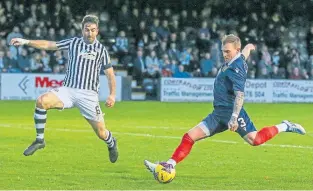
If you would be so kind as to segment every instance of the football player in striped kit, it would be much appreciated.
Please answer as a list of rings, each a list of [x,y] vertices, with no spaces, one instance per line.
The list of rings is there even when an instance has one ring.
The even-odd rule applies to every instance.
[[[106,107],[114,107],[116,91],[116,86],[115,77],[108,52],[104,46],[96,38],[99,31],[98,25],[99,21],[98,17],[91,15],[87,15],[83,18],[82,25],[82,37],[75,37],[70,39],[62,40],[58,42],[43,40],[30,40],[19,38],[13,38],[10,43],[16,46],[27,45],[38,49],[51,50],[68,50],[68,64],[64,81],[62,87],[53,89],[39,96],[36,101],[36,106],[34,116],[35,126],[37,135],[36,139],[24,152],[25,157],[31,155],[37,150],[45,147],[44,132],[47,116],[47,110],[52,109],[64,109],[77,107],[96,133],[100,139],[107,143],[109,154],[109,158],[112,163],[116,162],[118,155],[117,144],[116,140],[105,126],[103,115],[100,107],[98,95],[100,70],[102,66],[107,77],[110,93],[106,101]]]

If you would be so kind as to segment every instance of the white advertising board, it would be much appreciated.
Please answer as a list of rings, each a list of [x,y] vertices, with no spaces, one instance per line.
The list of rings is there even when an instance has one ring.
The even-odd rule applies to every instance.
[[[268,103],[277,102],[313,102],[313,81],[297,80],[253,80],[247,79],[245,86],[245,102],[251,102]],[[213,97],[214,79],[206,78],[162,78],[161,80],[160,97],[161,101],[174,102],[194,102],[213,101]]]
[[[313,101],[313,81],[305,80],[298,81],[294,80],[277,80],[273,81],[273,102],[308,102],[312,103]]]
[[[161,81],[161,91],[160,93],[161,97],[161,101],[170,101],[175,102],[175,101],[179,102],[181,101],[192,102],[213,101],[213,85],[214,79],[196,78],[162,78]]]
[[[29,74],[23,73],[21,74],[1,74],[0,78],[1,84],[1,100],[35,100],[40,95],[48,91],[53,88],[60,87],[62,84],[65,75],[51,74]],[[109,94],[108,84],[107,80],[105,76],[100,76],[100,81],[99,100],[104,101]],[[116,76],[116,101],[121,101],[121,94],[122,80],[120,76]]]

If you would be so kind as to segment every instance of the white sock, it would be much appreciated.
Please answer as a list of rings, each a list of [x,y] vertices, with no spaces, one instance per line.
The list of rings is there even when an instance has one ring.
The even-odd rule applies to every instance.
[[[166,162],[169,164],[172,164],[173,167],[177,166],[176,165],[176,161],[172,159],[170,159]]]
[[[278,129],[279,133],[282,132],[286,132],[287,128],[288,128],[287,124],[283,123],[276,125],[277,129]]]

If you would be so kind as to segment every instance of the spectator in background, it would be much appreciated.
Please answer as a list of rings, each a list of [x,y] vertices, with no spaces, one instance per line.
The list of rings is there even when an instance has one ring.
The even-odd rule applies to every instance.
[[[38,21],[42,21],[46,22],[48,26],[51,26],[51,22],[50,13],[48,12],[46,3],[41,3],[39,9],[38,7],[37,17]]]
[[[274,79],[282,79],[282,77],[279,73],[279,67],[277,65],[273,65],[272,70],[271,78]]]
[[[0,39],[0,52],[1,50],[5,52],[7,49],[8,51],[8,45],[7,47],[6,40],[4,39]]]
[[[53,28],[49,28],[48,32],[48,36],[47,34],[46,39],[52,41],[56,41],[57,37],[56,36],[55,29]]]
[[[270,77],[270,72],[269,72],[267,67],[261,67],[260,70],[260,75],[257,77],[260,79],[269,79]]]
[[[50,56],[51,55],[47,54],[46,50],[41,50],[40,52],[41,60],[43,64],[43,71],[47,73],[53,72],[52,71],[52,70],[50,66]]]
[[[202,21],[201,23],[201,27],[199,28],[198,33],[199,34],[203,33],[205,37],[206,36],[211,36],[210,31],[208,27],[208,25],[207,21]]]
[[[137,52],[137,54],[133,61],[134,65],[133,75],[136,80],[140,86],[142,83],[143,77],[145,77],[146,76],[147,68],[145,61],[143,57],[143,51],[142,49],[138,49]]]
[[[56,37],[57,41],[63,40],[67,38],[64,28],[60,28],[62,29],[59,29],[58,35]]]
[[[179,62],[180,60],[180,64],[184,65],[184,66],[186,70],[186,71],[190,71],[190,67],[191,55],[192,48],[186,48],[180,53]]]
[[[172,64],[169,59],[167,54],[164,54],[160,62],[161,64],[160,63],[162,70],[162,77],[172,77],[173,73],[174,70],[175,72],[175,65]]]
[[[136,31],[135,34],[136,43],[138,44],[139,41],[143,39],[143,35],[146,34],[150,33],[149,32],[149,31],[146,26],[146,22],[142,20],[139,23],[139,27],[138,27],[134,30]]]
[[[126,31],[127,31],[130,29],[128,28],[131,23],[131,15],[126,4],[125,4],[123,5],[122,5],[121,9],[118,13],[117,25],[119,30]]]
[[[28,17],[28,13],[25,10],[25,8],[23,4],[18,4],[17,7],[18,7],[16,11],[15,9],[15,19],[14,17],[15,22],[20,23],[24,22],[27,17]]]
[[[35,32],[35,34],[33,36],[34,39],[38,39],[41,40],[45,38],[43,38],[44,36],[42,32],[42,29],[40,27],[36,27]]]
[[[58,51],[55,51],[53,56],[51,60],[51,64],[54,69],[56,67],[59,72],[64,73],[66,69],[67,59],[65,58],[60,50],[56,50]],[[43,70],[47,71],[51,70],[49,66],[50,65],[43,65]],[[42,64],[43,64],[42,58],[40,59]]]
[[[300,73],[300,71],[298,67],[294,67],[292,71],[292,74],[291,74],[289,79],[298,80],[302,79],[302,77]]]
[[[31,39],[32,36],[30,27],[26,26],[23,28],[23,37],[27,39]]]
[[[307,80],[310,78],[308,72],[305,68],[303,68],[301,73],[302,79]]]
[[[133,26],[132,28],[136,35],[135,29],[136,30],[140,24],[140,19],[139,10],[137,8],[133,8],[132,10],[131,21],[131,26]]]
[[[159,46],[156,47],[157,57],[159,58],[163,57],[164,54],[167,54],[168,50],[167,49],[167,42],[165,41],[161,41],[159,45]]]
[[[125,31],[121,31],[120,30],[119,35],[116,39],[116,43],[113,45],[113,49],[115,53],[116,53],[119,60],[120,61],[122,61],[123,57],[127,55],[129,50],[128,51],[129,45],[128,40],[126,36]]]
[[[184,67],[183,65],[179,65],[178,68],[178,69],[173,75],[174,78],[190,78],[191,76],[189,73],[184,71]]]
[[[31,66],[30,61],[29,59],[27,50],[24,48],[22,48],[21,51],[21,53],[18,57],[17,62],[19,69],[23,72],[31,72],[30,67]]]
[[[30,7],[29,17],[31,18],[35,18],[33,19],[37,20],[37,13],[38,13],[37,9],[37,5],[34,3],[32,3]],[[57,10],[54,11],[57,12]]]
[[[163,19],[162,24],[160,28],[159,34],[161,39],[166,39],[168,38],[170,34],[170,30],[168,22],[168,20],[164,20]]]
[[[5,38],[7,34],[9,34],[11,32],[12,28],[12,24],[10,23],[5,15],[0,15],[0,24],[1,28],[0,33],[0,38]]]
[[[159,19],[155,19],[154,18],[153,23],[150,27],[149,29],[149,33],[154,32],[156,32],[159,37],[162,37],[161,32],[162,34],[162,27],[160,25],[160,21]]]
[[[206,34],[202,32],[200,34],[199,32],[199,37],[197,39],[196,44],[199,49],[200,53],[201,53],[205,52],[210,51],[211,45],[210,37],[208,34],[206,37]]]
[[[77,34],[77,33],[75,29],[73,28],[72,27],[69,31],[69,33],[68,38],[72,38],[78,35]]]
[[[8,34],[7,39],[7,44],[10,44],[11,39],[14,38],[23,38],[23,36],[20,31],[20,28],[18,26],[14,26],[13,31]]]
[[[189,47],[191,47],[193,45],[192,42],[190,42],[187,38],[186,32],[184,31],[182,31],[178,34],[180,34],[179,36],[178,45],[178,49],[181,51],[186,48]]]
[[[212,69],[214,64],[212,59],[211,61],[211,57],[210,53],[206,52],[204,55],[204,56],[200,61],[200,70],[203,77],[207,77],[211,76]]]
[[[184,32],[182,31],[181,31],[180,24],[179,26],[179,21],[177,20],[173,20],[170,26],[169,25],[170,33],[174,33],[178,34],[179,32]]]
[[[145,59],[145,63],[147,68],[147,74],[148,76],[146,77],[153,78],[158,78],[160,77],[159,64],[159,60],[156,55],[156,52],[153,50],[152,50],[149,55],[147,55]]]
[[[280,46],[280,33],[278,28],[276,28],[280,26],[275,26],[275,28],[273,23],[270,23],[266,29],[265,28],[264,36],[266,45],[271,48],[276,49]]]
[[[170,47],[168,51],[168,53],[170,60],[174,60],[179,61],[180,53],[176,46],[176,45],[177,44],[172,42],[170,45]]]
[[[155,50],[158,45],[159,47],[160,42],[159,37],[158,37],[156,32],[152,31],[150,34],[149,38],[149,42],[147,46],[149,47],[149,50]]]
[[[141,15],[141,19],[148,25],[146,26],[150,26],[152,23],[151,9],[150,8],[148,4],[147,6],[145,6],[143,11]]]
[[[4,66],[4,70],[5,68],[7,72],[12,73],[16,73],[21,71],[18,68],[17,60],[13,57],[10,50],[9,49],[6,53],[6,55],[3,59]]]
[[[40,54],[38,52],[34,52],[36,53],[33,53],[30,61],[31,63],[31,71],[34,73],[39,73],[43,72],[43,65]]]

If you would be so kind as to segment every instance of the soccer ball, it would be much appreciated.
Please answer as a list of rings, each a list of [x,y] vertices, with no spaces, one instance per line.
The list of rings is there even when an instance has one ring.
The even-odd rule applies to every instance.
[[[158,182],[163,183],[169,183],[175,178],[176,172],[176,171],[172,165],[165,162],[160,162],[156,167],[154,173],[154,177]]]

